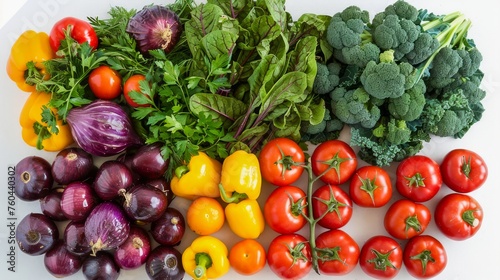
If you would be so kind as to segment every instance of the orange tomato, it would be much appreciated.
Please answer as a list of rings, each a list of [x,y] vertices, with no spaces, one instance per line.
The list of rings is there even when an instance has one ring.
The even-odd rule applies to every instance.
[[[106,100],[110,100],[119,97],[122,91],[121,77],[117,71],[106,65],[103,65],[96,68],[89,73],[88,83],[91,90],[97,98]]]
[[[125,81],[123,91],[124,97],[127,103],[132,107],[144,107],[151,106],[148,104],[139,104],[134,101],[130,95],[132,91],[140,93],[150,98],[140,91],[140,81],[145,80],[147,80],[145,76],[141,74],[136,74],[134,75],[133,75]]]
[[[229,259],[231,267],[238,273],[242,275],[252,275],[258,272],[263,269],[266,263],[266,253],[264,248],[259,242],[254,239],[245,239],[238,242],[232,246],[229,252]]]
[[[209,235],[214,233],[221,229],[225,221],[225,217],[224,210],[220,203],[216,199],[208,197],[199,197],[192,201],[192,202],[188,208],[186,215],[187,225],[188,223],[189,228],[199,235]]]

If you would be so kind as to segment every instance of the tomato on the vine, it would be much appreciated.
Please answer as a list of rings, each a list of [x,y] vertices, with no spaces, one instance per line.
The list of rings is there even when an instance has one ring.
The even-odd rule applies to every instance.
[[[132,95],[135,93],[141,94],[143,96],[149,99],[149,96],[148,96],[141,91],[141,84],[140,86],[141,81],[147,80],[145,76],[141,74],[136,74],[131,76],[125,81],[123,89],[123,94],[126,101],[131,107],[147,107],[151,105],[149,104],[138,104],[134,99]]]
[[[476,234],[476,232],[480,229],[483,218],[483,211],[481,206],[477,201],[477,200],[470,196],[465,194],[451,193],[442,198],[438,203],[435,209],[435,223],[441,232],[448,237],[454,240],[464,240],[469,238]]]
[[[381,207],[388,203],[392,196],[392,183],[389,174],[383,168],[376,166],[364,166],[355,171],[351,179],[349,189],[350,196],[354,203],[360,206],[367,207]]]
[[[440,189],[442,184],[442,179],[439,165],[432,159],[423,155],[415,155],[407,158],[400,162],[396,171],[396,187],[400,194],[407,198],[417,202],[424,202],[429,200],[435,196]]]
[[[488,175],[488,168],[483,158],[473,151],[465,149],[455,149],[446,154],[440,166],[443,183],[456,192],[467,193],[475,190],[482,186],[486,180]]]
[[[316,248],[319,249],[317,253],[319,258],[318,265],[319,270],[322,274],[329,275],[334,275],[336,276],[345,275],[352,271],[356,266],[358,262],[360,253],[360,249],[357,243],[350,235],[343,231],[338,229],[326,231],[318,235],[316,239]]]
[[[403,256],[403,249],[397,241],[390,237],[381,235],[377,235],[372,237],[366,241],[361,250],[359,260],[360,267],[369,276],[379,279],[391,279],[397,276],[402,266]]]
[[[243,239],[232,246],[229,252],[228,259],[229,257],[230,266],[238,273],[244,275],[252,275],[262,270],[266,263],[266,253],[264,248],[257,240],[253,239]]]
[[[444,247],[440,241],[433,237],[428,235],[419,235],[410,239],[406,245],[403,252],[403,262],[409,274],[416,278],[430,278],[436,276],[444,270],[447,264],[447,255]]]
[[[275,231],[281,234],[290,234],[302,229],[307,222],[306,217],[307,215],[307,200],[305,192],[297,186],[282,186],[275,189],[267,198],[264,205],[264,215],[267,225]]]
[[[402,199],[393,203],[388,209],[384,218],[384,226],[387,232],[392,236],[399,239],[408,239],[421,234],[426,230],[431,218],[431,213],[428,207],[423,204],[417,203],[407,199]]]
[[[284,235],[279,235],[273,239],[269,245],[267,255],[267,261],[270,268],[277,276],[283,279],[300,279],[309,273],[312,268],[311,255],[311,248],[308,240],[303,236],[299,234],[286,234]]]
[[[319,219],[317,223],[325,228],[332,229],[337,229],[346,225],[351,218],[353,212],[352,201],[348,194],[338,186],[334,185],[323,185],[314,191],[312,195],[312,206],[314,219]]]
[[[305,163],[305,155],[301,147],[293,140],[286,138],[276,138],[266,143],[261,150],[259,156],[259,163],[262,177],[271,184],[278,186],[285,186],[290,185],[299,179],[302,174],[304,169],[303,166]]]
[[[107,100],[111,100],[118,97],[122,93],[121,76],[117,71],[106,65],[101,65],[90,72],[88,79],[88,84],[90,88],[93,93],[97,98]]]
[[[339,140],[328,140],[318,145],[313,152],[311,159],[311,165],[314,175],[319,176],[321,175],[320,179],[324,182],[329,184],[338,185],[342,184],[349,180],[356,169],[358,164],[356,154],[352,148],[346,142]]]

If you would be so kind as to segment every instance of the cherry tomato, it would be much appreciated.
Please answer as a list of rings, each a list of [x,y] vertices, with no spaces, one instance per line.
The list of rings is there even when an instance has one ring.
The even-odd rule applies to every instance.
[[[435,210],[435,221],[437,226],[443,234],[452,239],[457,240],[464,240],[469,238],[476,234],[476,232],[480,229],[483,218],[483,210],[479,203],[472,197],[466,194],[452,193],[442,198],[438,203]]]
[[[316,239],[316,247],[322,250],[318,252],[320,260],[318,262],[318,267],[321,274],[336,276],[345,275],[352,271],[357,265],[360,253],[360,248],[354,239],[344,231],[336,229],[337,230],[332,230],[326,231],[318,235]]]
[[[389,174],[383,169],[377,166],[363,166],[357,170],[351,179],[349,188],[350,196],[354,203],[360,206],[367,207],[381,207],[388,203],[392,196],[392,186]]]
[[[264,179],[270,183],[277,186],[284,186],[291,185],[300,178],[304,170],[303,165],[305,161],[305,156],[303,151],[299,145],[293,140],[286,138],[275,138],[264,145],[259,155],[259,159],[261,174]]]
[[[220,230],[224,224],[225,220],[225,213],[223,208],[219,201],[213,198],[207,197],[199,197],[192,201],[188,208],[186,213],[186,217],[187,223],[190,229],[199,235],[210,235]]]
[[[121,78],[118,72],[106,65],[102,65],[92,70],[89,76],[88,81],[89,86],[91,90],[97,98],[106,100],[110,100],[116,98],[121,94],[122,88],[121,82]]]
[[[384,226],[387,232],[394,237],[400,239],[408,239],[421,234],[426,230],[431,218],[431,213],[428,207],[422,204],[406,199],[402,199],[393,203],[388,209],[384,218]]]
[[[279,235],[272,240],[268,248],[267,257],[267,261],[270,268],[276,275],[282,279],[300,279],[309,273],[312,268],[311,255],[311,250],[309,242],[305,237],[299,234],[286,234],[284,235]]]
[[[396,171],[396,187],[400,194],[416,202],[422,202],[427,201],[434,197],[440,189],[442,184],[441,172],[438,164],[432,159],[426,156],[420,155],[415,155],[407,158],[400,162]]]
[[[243,239],[232,246],[229,252],[228,259],[229,257],[230,266],[238,273],[244,275],[252,275],[262,270],[266,263],[266,253],[264,247],[257,241],[253,239]]]
[[[361,250],[360,254],[359,263],[362,270],[369,276],[379,279],[391,279],[397,276],[402,266],[403,258],[403,249],[397,241],[390,237],[381,235],[377,235],[372,237],[366,241]]]
[[[317,146],[313,152],[311,159],[312,171],[317,176],[323,175],[320,178],[323,182],[335,185],[339,185],[346,182],[350,178],[357,168],[357,158],[353,149],[346,143],[340,140],[328,140]]]
[[[307,214],[307,201],[305,192],[301,189],[295,186],[283,186],[275,189],[268,197],[264,205],[264,215],[266,222],[271,229],[281,234],[288,234],[293,233],[303,228],[307,221],[305,217]]]
[[[440,241],[433,237],[428,235],[419,235],[421,236],[416,236],[410,239],[406,245],[403,252],[403,262],[409,274],[417,278],[430,278],[436,276],[444,270],[447,264],[447,255],[444,247]]]
[[[332,185],[324,185],[315,190],[312,196],[312,201],[313,217],[316,219],[322,217],[318,222],[320,226],[330,229],[337,229],[346,225],[351,218],[353,210],[352,201],[348,194],[338,186]]]
[[[131,92],[135,92],[141,94],[149,99],[149,96],[141,92],[140,86],[140,82],[147,79],[146,78],[145,76],[141,74],[135,74],[130,77],[125,81],[123,90],[123,94],[126,101],[131,107],[148,107],[151,105],[149,104],[139,104],[134,101],[131,95],[135,94]]]
[[[440,166],[443,182],[446,185],[451,189],[457,192],[463,193],[467,193],[475,190],[482,186],[486,180],[488,175],[488,168],[483,158],[475,152],[465,149],[455,149],[446,154]]]

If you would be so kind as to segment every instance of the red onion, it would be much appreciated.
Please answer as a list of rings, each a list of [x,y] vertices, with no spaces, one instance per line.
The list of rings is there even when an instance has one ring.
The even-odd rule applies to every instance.
[[[63,240],[66,246],[67,250],[76,255],[81,256],[87,256],[91,253],[91,248],[86,239],[85,234],[85,221],[70,221],[66,226],[64,230]]]
[[[40,255],[45,253],[53,247],[59,237],[59,232],[56,224],[45,215],[38,213],[30,213],[21,220],[17,226],[16,231],[16,240],[19,246],[19,249],[23,252],[30,255]]]
[[[90,104],[70,110],[67,116],[67,121],[71,129],[72,134],[76,142],[82,149],[91,154],[97,156],[110,156],[119,154],[129,147],[142,144],[142,141],[133,129],[131,121],[126,112],[116,103],[112,101],[102,100],[95,100]]]
[[[132,162],[132,170],[139,174],[142,178],[152,179],[159,178],[163,177],[169,166],[169,161],[164,158],[161,153],[162,145],[159,143],[154,143],[152,144],[146,145],[139,148],[134,155]]]
[[[111,200],[118,197],[121,194],[128,190],[132,186],[133,182],[133,175],[129,168],[123,163],[115,160],[111,160],[103,163],[99,168],[95,177],[93,185],[95,191],[100,198],[104,200]]]
[[[89,244],[92,249],[91,255],[95,256],[97,251],[115,249],[125,241],[129,234],[130,228],[130,224],[124,212],[119,206],[112,202],[103,202],[95,207],[85,221],[85,235]]]
[[[138,268],[139,267],[146,262],[146,261],[151,249],[151,245],[148,233],[142,228],[137,226],[131,226],[129,235],[125,242],[120,245],[114,252],[114,259],[117,265],[121,268],[126,270]]]
[[[147,223],[155,221],[163,215],[168,205],[168,200],[164,193],[160,190],[152,186],[145,184],[140,184],[132,187],[130,190],[123,194],[124,200],[123,207],[128,216],[133,220]]]
[[[62,194],[61,201],[61,209],[63,213],[68,219],[77,221],[80,220],[84,220],[98,203],[98,199],[92,187],[88,183],[84,182],[73,182],[66,186]]]
[[[117,280],[120,274],[120,269],[115,262],[111,254],[103,251],[102,251],[93,256],[87,257],[84,261],[82,265],[82,272],[87,280]]]
[[[15,177],[15,193],[18,198],[24,201],[34,201],[42,198],[48,194],[53,184],[53,178],[51,172],[51,166],[49,162],[42,157],[34,156],[29,156],[24,158],[16,164],[15,169],[16,172]]]
[[[53,161],[51,170],[54,181],[62,185],[66,185],[72,182],[78,181],[82,181],[88,178],[91,174],[94,167],[92,155],[84,151],[83,149],[75,147],[70,147],[59,151]]]
[[[82,265],[82,259],[78,256],[71,253],[67,250],[62,240],[58,240],[54,246],[44,256],[44,263],[46,268],[51,274],[57,278],[67,277],[74,274],[79,271]]]
[[[174,280],[180,280],[184,278],[185,272],[182,263],[182,256],[180,252],[175,248],[170,246],[160,245],[155,248],[150,254],[147,259],[145,267],[148,277],[152,280],[161,280],[165,279]]]
[[[150,179],[146,180],[144,184],[150,185],[161,190],[166,196],[169,204],[173,201],[174,197],[174,195],[172,191],[171,190],[171,186],[169,182],[163,177],[162,178]]]
[[[151,223],[150,231],[152,236],[154,240],[163,245],[171,245],[171,246],[179,244],[185,232],[185,221],[183,216],[181,212],[174,208],[168,207],[167,209],[161,217],[155,221]]]
[[[182,32],[182,27],[177,14],[165,6],[155,5],[145,7],[130,19],[126,30],[137,42],[140,52],[144,54],[148,54],[149,50],[160,49],[167,53],[171,51],[178,42]]]
[[[59,187],[51,189],[50,193],[48,194],[40,200],[40,206],[42,213],[51,219],[55,221],[63,221],[67,220],[67,218],[62,211],[61,206],[61,202],[62,194],[65,188]]]

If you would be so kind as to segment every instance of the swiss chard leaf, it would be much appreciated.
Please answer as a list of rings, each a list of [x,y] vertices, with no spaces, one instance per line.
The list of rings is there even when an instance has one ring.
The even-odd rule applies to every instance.
[[[238,118],[245,114],[247,110],[247,105],[243,103],[243,102],[232,97],[228,97],[216,94],[204,93],[198,93],[191,96],[189,104],[190,104],[190,109],[195,115],[204,114],[209,115],[213,120],[222,121],[223,127],[227,128],[231,126]]]

